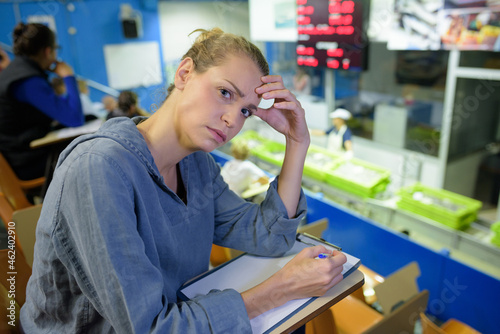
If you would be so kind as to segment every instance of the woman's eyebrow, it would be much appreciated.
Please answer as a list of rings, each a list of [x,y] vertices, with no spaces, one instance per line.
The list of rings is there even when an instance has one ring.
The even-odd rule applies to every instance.
[[[234,83],[229,80],[226,79],[226,80],[233,88],[236,92],[241,98],[245,97],[245,95]],[[250,104],[248,107],[248,108],[253,110],[257,110],[257,106],[253,105],[255,104]]]
[[[241,98],[245,97],[245,95],[234,83],[229,80],[225,80],[232,86],[233,86],[233,88]]]

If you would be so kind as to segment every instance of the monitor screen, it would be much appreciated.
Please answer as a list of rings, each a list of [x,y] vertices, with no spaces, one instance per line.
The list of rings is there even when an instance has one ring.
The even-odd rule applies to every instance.
[[[366,53],[366,36],[363,30],[363,7],[361,2],[349,0],[332,0],[328,1],[322,0],[297,0],[297,15],[298,34],[297,51],[297,64],[301,66],[322,67],[343,70],[364,70],[364,57]]]

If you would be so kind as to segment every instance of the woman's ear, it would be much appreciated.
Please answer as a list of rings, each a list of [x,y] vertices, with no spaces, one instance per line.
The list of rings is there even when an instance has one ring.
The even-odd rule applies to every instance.
[[[194,71],[194,64],[193,60],[189,57],[186,57],[186,58],[182,60],[177,69],[174,79],[174,83],[176,88],[182,90],[185,86],[190,76],[191,76]]]

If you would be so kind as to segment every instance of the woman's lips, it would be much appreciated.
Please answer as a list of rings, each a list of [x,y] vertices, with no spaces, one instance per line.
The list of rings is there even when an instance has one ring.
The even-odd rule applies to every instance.
[[[208,127],[209,130],[213,135],[215,139],[218,143],[223,143],[226,141],[227,137],[223,132],[217,129],[215,129]]]

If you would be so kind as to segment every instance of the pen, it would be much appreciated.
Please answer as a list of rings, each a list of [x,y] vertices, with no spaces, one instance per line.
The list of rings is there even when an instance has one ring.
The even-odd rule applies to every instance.
[[[314,259],[324,259],[329,257],[330,255],[331,254],[321,253]]]
[[[341,247],[335,245],[328,242],[321,238],[316,237],[307,233],[299,233],[298,235],[297,233],[296,240],[297,240],[310,246],[315,246],[317,245],[303,240],[299,237],[302,235],[311,239],[319,243],[325,244],[339,251],[343,250],[342,249]]]

